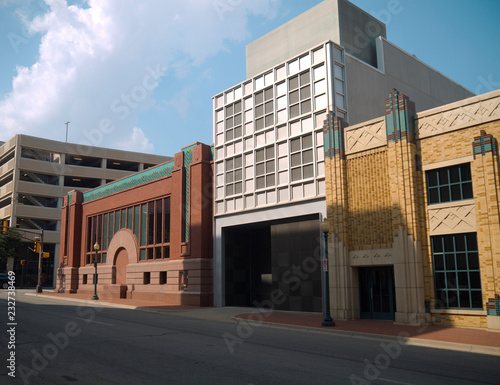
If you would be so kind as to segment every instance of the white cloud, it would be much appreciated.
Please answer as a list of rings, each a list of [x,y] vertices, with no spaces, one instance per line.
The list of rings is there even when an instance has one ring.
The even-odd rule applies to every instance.
[[[0,99],[0,140],[6,140],[18,132],[60,140],[64,140],[65,122],[71,120],[69,142],[116,147],[117,139],[137,125],[137,114],[154,106],[153,94],[156,87],[169,88],[169,77],[186,76],[191,68],[220,51],[227,49],[225,45],[228,40],[242,41],[247,35],[247,24],[250,13],[265,16],[274,15],[277,0],[183,0],[176,1],[150,0],[146,1],[124,0],[90,0],[82,7],[67,4],[65,0],[44,0],[51,10],[27,22],[28,31],[42,35],[37,62],[29,67],[18,67],[12,86],[12,92]],[[215,6],[226,4],[223,13]],[[145,146],[153,146],[146,141]]]
[[[139,152],[150,153],[154,153],[154,146],[145,135],[144,131],[140,128],[136,127],[133,127],[132,131],[126,139],[119,142],[118,148],[122,150]]]

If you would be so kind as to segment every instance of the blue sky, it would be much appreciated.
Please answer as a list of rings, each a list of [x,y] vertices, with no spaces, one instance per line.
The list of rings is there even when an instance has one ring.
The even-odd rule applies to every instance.
[[[68,142],[146,152],[172,156],[182,147],[196,141],[212,144],[212,96],[240,82],[245,80],[245,45],[317,4],[319,0],[46,0],[0,0],[0,140],[4,141],[19,133],[65,141],[65,122],[70,120]],[[498,40],[500,33],[500,0],[350,0],[355,4],[387,24],[387,39],[475,93],[480,94],[500,88],[500,51]]]

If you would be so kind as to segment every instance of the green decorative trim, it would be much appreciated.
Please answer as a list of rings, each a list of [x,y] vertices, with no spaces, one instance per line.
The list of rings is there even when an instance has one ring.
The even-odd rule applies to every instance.
[[[193,150],[198,144],[195,144],[183,149],[184,157],[185,179],[185,203],[184,216],[185,214],[184,221],[184,241],[187,242],[189,241],[189,212],[190,182],[190,167],[189,167],[192,162],[193,158]]]
[[[83,203],[88,202],[100,198],[111,195],[117,192],[123,191],[137,186],[143,184],[171,175],[175,163],[174,160],[152,168],[150,168],[134,174],[128,177],[120,179],[87,192],[83,194]]]
[[[387,100],[386,98],[385,113],[386,133],[388,142],[399,142],[404,138],[411,143],[416,143],[415,126],[414,120],[415,116],[415,104],[406,96],[400,93],[395,89],[393,89]]]
[[[480,131],[480,136],[474,138],[473,145],[473,151],[474,159],[476,159],[476,155],[481,155],[483,156],[490,152],[495,156],[498,156],[498,148],[496,139],[492,135],[488,134],[483,130]]]
[[[329,112],[323,126],[325,158],[332,159],[335,157],[339,157],[341,159],[345,159],[344,134],[344,130],[347,125],[342,118],[335,116],[333,112]]]

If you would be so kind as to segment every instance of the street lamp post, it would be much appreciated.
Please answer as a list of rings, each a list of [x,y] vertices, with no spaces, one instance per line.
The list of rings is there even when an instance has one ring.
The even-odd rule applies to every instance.
[[[94,266],[95,270],[94,277],[94,294],[92,298],[92,300],[99,300],[99,298],[97,295],[97,258],[100,245],[96,242],[93,247],[95,252],[94,261]]]
[[[37,249],[38,255],[38,279],[36,288],[36,292],[38,293],[42,293],[42,265],[43,241],[43,229],[42,232],[42,236],[37,236],[35,237],[35,241],[38,245],[38,251]]]
[[[326,217],[321,224],[321,231],[323,232],[325,243],[325,257],[323,261],[324,287],[325,309],[324,315],[324,319],[321,326],[335,326],[335,323],[332,318],[330,314],[329,284],[328,261],[328,236],[330,229],[330,225]]]

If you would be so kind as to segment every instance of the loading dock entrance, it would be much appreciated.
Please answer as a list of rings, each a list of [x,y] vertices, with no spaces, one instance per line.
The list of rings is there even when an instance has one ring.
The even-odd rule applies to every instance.
[[[320,255],[321,256],[321,239],[318,214],[275,221],[224,228],[223,239],[225,262],[225,306],[241,306],[260,307],[272,303],[274,309],[300,311],[322,311]]]

